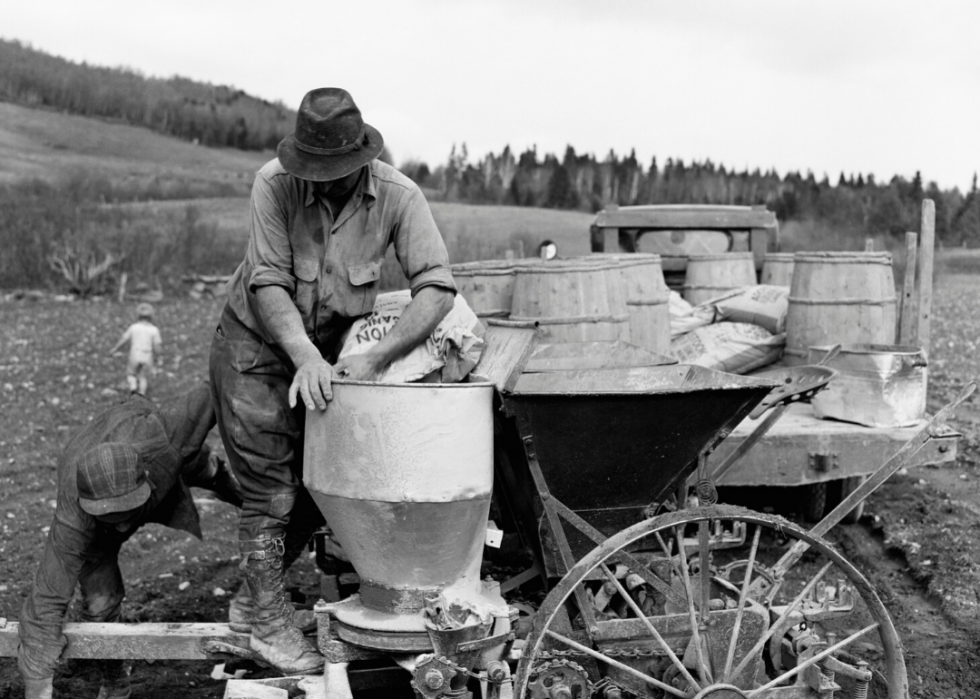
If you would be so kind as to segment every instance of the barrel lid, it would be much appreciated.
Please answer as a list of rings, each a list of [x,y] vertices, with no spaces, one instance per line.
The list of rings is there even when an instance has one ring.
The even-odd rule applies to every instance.
[[[754,259],[752,252],[727,252],[725,253],[696,253],[688,255],[689,262],[700,261],[729,260],[733,260]]]
[[[917,355],[922,354],[922,348],[909,345],[894,345],[865,343],[843,344],[840,349],[840,354],[877,354],[900,355]],[[809,349],[815,352],[820,352],[829,350],[831,346],[810,346]]]
[[[794,261],[817,262],[832,264],[837,263],[854,263],[891,264],[892,260],[891,252],[840,251],[802,251],[795,253]]]
[[[589,255],[576,257],[571,259],[592,260],[614,260],[622,264],[636,263],[637,264],[660,263],[661,259],[661,255],[656,253],[637,252],[633,253],[593,253]]]
[[[518,275],[525,274],[561,274],[571,272],[594,272],[617,268],[619,264],[615,259],[587,260],[580,258],[557,260],[541,261],[537,264],[529,264],[516,267],[515,271]]]
[[[504,259],[495,259],[493,260],[487,260],[473,261],[451,264],[449,268],[453,274],[494,273],[512,274],[517,261]]]

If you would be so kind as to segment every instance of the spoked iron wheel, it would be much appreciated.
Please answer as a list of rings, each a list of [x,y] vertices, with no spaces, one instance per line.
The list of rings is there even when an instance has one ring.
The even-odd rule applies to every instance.
[[[681,697],[685,699],[842,699],[869,696],[908,699],[906,671],[897,634],[887,612],[869,582],[826,541],[781,518],[733,506],[713,505],[657,516],[617,533],[580,560],[548,595],[536,615],[515,675],[515,696],[530,699],[605,697]],[[585,598],[593,605],[594,614],[581,615],[577,606]]]

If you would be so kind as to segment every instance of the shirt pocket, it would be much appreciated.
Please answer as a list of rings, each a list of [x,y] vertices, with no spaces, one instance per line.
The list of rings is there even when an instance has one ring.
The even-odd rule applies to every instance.
[[[314,258],[294,257],[293,262],[293,271],[296,278],[295,303],[300,313],[307,331],[312,330],[314,314],[318,298],[318,283],[320,268],[319,260]]]
[[[363,316],[372,312],[380,283],[381,272],[383,259],[362,264],[352,264],[347,266],[350,294],[345,306],[345,315],[349,317]]]

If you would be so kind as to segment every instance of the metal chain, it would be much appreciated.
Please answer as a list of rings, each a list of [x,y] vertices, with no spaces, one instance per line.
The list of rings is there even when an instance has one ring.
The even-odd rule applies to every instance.
[[[601,653],[608,657],[624,657],[628,658],[651,657],[667,654],[654,648],[642,647],[634,647],[632,648],[614,648],[602,650]],[[574,650],[550,650],[548,651],[541,651],[538,655],[539,658],[548,659],[566,657],[587,657],[588,654]]]
[[[638,658],[651,657],[664,654],[652,648],[635,647],[633,648],[618,648],[603,650],[602,654],[609,657]],[[545,661],[546,666],[550,663],[559,663],[566,665],[571,661],[565,660],[574,657],[591,657],[587,654],[574,650],[550,650],[538,652],[537,659]],[[486,680],[486,678],[453,662],[448,658],[441,656],[440,660],[457,672],[479,680]],[[587,676],[587,672],[575,663],[571,663],[581,670]],[[503,681],[513,683],[514,677],[512,676]],[[590,687],[594,686],[589,679]]]

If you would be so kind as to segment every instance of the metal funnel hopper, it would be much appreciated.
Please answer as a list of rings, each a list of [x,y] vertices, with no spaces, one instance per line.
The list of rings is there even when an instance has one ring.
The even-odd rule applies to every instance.
[[[367,610],[409,615],[424,608],[424,595],[452,588],[452,597],[477,601],[481,595],[480,572],[493,479],[492,385],[488,384],[384,384],[338,380],[333,383],[333,398],[325,411],[307,412],[304,463],[305,484],[361,579],[360,602]]]

